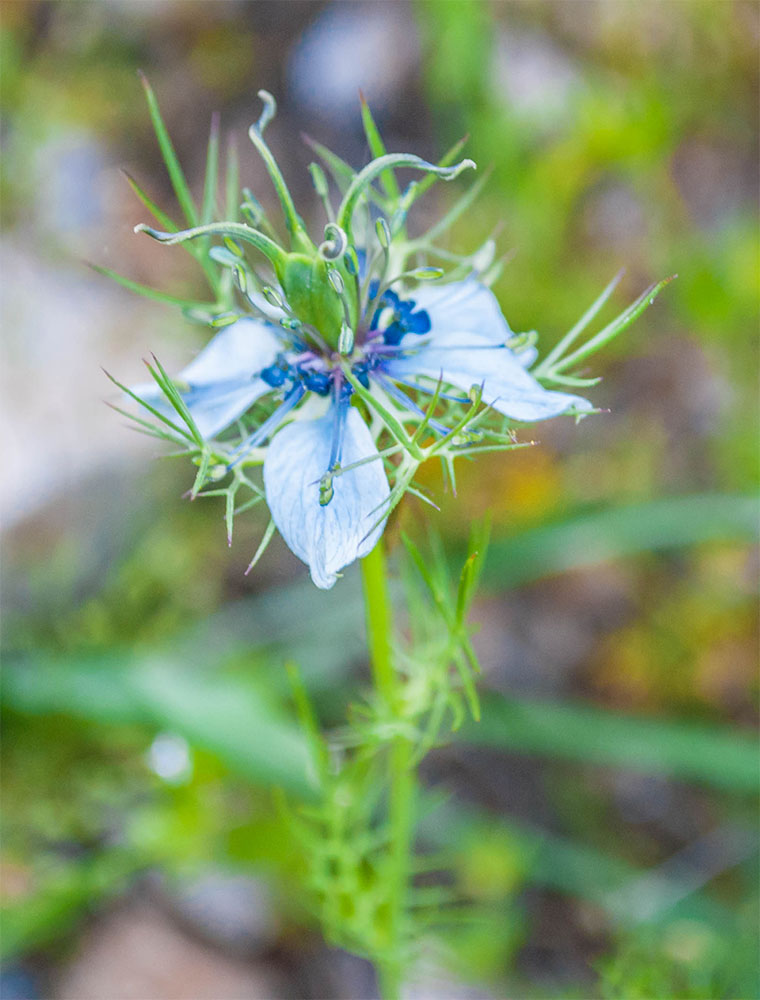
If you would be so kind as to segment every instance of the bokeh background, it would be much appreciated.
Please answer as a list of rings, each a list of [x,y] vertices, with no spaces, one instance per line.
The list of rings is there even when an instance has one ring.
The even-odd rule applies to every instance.
[[[469,154],[493,173],[484,194],[451,235],[451,246],[473,249],[499,225],[499,245],[513,255],[495,289],[514,330],[537,329],[551,347],[622,265],[628,269],[613,302],[618,311],[654,279],[679,275],[638,323],[593,363],[605,379],[592,396],[609,413],[530,429],[541,446],[461,467],[458,498],[447,495],[435,468],[424,473],[440,515],[406,503],[387,534],[420,533],[431,516],[454,558],[475,518],[492,511],[494,536],[475,613],[485,695],[484,719],[426,764],[425,782],[448,803],[425,822],[422,843],[450,852],[453,893],[476,907],[478,919],[445,927],[415,968],[416,997],[756,997],[756,588],[758,217],[758,5],[750,2],[364,2],[111,0],[55,3],[4,0],[2,7],[2,229],[4,597],[2,932],[2,997],[153,1000],[260,997],[372,997],[374,982],[366,963],[324,945],[304,902],[299,866],[271,797],[273,783],[297,796],[303,785],[300,744],[282,664],[299,661],[326,724],[338,722],[367,679],[355,577],[322,594],[278,539],[249,578],[243,575],[265,523],[241,516],[229,550],[217,501],[183,501],[192,471],[131,430],[102,401],[111,397],[101,364],[127,383],[142,379],[140,358],[154,350],[169,370],[189,359],[208,334],[164,306],[137,298],[86,268],[87,260],[174,292],[198,290],[200,279],[184,256],[131,233],[145,215],[119,171],[126,167],[167,209],[175,208],[135,71],[148,73],[193,187],[200,191],[209,118],[216,109],[242,157],[242,180],[271,204],[269,182],[246,137],[262,86],[276,94],[281,109],[268,134],[300,206],[320,232],[304,130],[359,167],[367,158],[356,92],[365,92],[390,148],[434,158],[466,132]],[[433,215],[449,204],[455,192],[440,184],[422,211]]]

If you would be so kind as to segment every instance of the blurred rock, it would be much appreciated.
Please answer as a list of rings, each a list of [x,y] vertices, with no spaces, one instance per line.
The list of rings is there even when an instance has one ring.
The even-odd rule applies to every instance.
[[[630,260],[635,251],[636,245],[644,245],[648,235],[647,214],[638,196],[631,186],[617,179],[610,178],[602,182],[589,192],[583,210],[583,231],[591,244],[601,250],[608,249],[619,255],[621,260]]]
[[[561,121],[566,125],[566,119],[575,90],[580,84],[580,76],[573,62],[551,38],[541,33],[510,29],[499,31],[494,46],[492,76],[498,93],[510,109],[529,117],[534,125],[549,124]]]
[[[0,999],[5,1000],[42,1000],[43,996],[42,985],[37,974],[20,964],[14,964],[0,970]]]
[[[717,230],[728,223],[737,220],[744,210],[752,211],[756,205],[759,178],[757,157],[748,155],[746,150],[723,141],[690,138],[684,141],[677,150],[671,165],[673,179],[693,219],[699,227],[707,231]]]
[[[327,5],[307,28],[293,49],[289,65],[290,95],[304,110],[343,126],[346,116],[358,117],[358,91],[362,90],[375,111],[387,108],[403,90],[419,62],[419,45],[415,23],[405,2],[363,4],[342,2]]]
[[[421,956],[410,971],[407,982],[402,990],[402,1000],[491,1000],[493,995],[482,988],[467,984],[456,978],[430,948],[430,953]]]
[[[257,954],[273,944],[277,934],[277,923],[266,885],[259,879],[220,870],[210,870],[193,879],[180,882],[165,883],[163,889],[168,905],[183,925],[194,933],[213,944],[241,955]]]
[[[75,956],[64,969],[53,992],[53,1000],[267,1000],[283,994],[271,971],[221,954],[197,942],[180,930],[157,908],[150,903],[133,902],[102,918],[84,937]]]
[[[329,948],[317,936],[309,938],[287,941],[282,956],[291,976],[292,986],[289,996],[301,1000],[368,1000],[376,1000],[379,996],[375,971],[370,961],[339,948]]]
[[[182,322],[181,316],[167,324],[165,314],[102,277],[91,275],[85,267],[53,266],[26,250],[22,242],[8,236],[0,246],[0,268],[4,277],[0,307],[4,330],[0,423],[6,474],[0,494],[5,526],[30,514],[59,492],[68,493],[90,473],[110,465],[123,466],[125,456],[148,453],[147,439],[124,427],[127,420],[108,410],[103,399],[117,400],[117,392],[103,373],[101,364],[126,381],[136,381],[141,368],[140,357],[153,348],[170,367],[175,363],[166,347],[174,322]],[[186,357],[193,351],[188,339]]]

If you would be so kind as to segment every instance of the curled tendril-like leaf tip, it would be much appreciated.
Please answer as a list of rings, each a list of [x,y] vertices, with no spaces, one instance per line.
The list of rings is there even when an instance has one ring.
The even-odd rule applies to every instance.
[[[276,100],[270,92],[262,89],[258,91],[258,95],[264,106],[258,120],[250,129],[255,130],[260,137],[269,123],[275,117],[277,109]]]
[[[343,256],[348,247],[348,237],[345,231],[341,227],[334,223],[329,223],[325,226],[324,233],[326,239],[319,247],[319,254],[326,260],[336,260]]]
[[[472,159],[466,158],[459,163],[449,168],[450,172],[447,176],[447,179],[453,179],[455,178],[466,169],[470,169],[477,170],[477,164]]]

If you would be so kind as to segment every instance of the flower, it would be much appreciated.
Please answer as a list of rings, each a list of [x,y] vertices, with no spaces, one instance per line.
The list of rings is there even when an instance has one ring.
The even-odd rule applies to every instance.
[[[514,335],[489,287],[500,269],[491,240],[473,254],[459,255],[436,245],[439,237],[466,211],[483,186],[477,182],[429,231],[411,237],[407,217],[416,199],[438,180],[452,180],[476,165],[468,158],[455,164],[459,143],[436,166],[412,154],[386,154],[366,103],[361,116],[374,159],[357,172],[316,142],[311,146],[330,172],[342,198],[335,208],[326,175],[316,162],[308,168],[327,217],[322,244],[312,241],[263,134],[277,107],[272,96],[261,90],[263,111],[248,133],[266,168],[283,212],[288,238],[281,243],[262,206],[246,188],[240,203],[231,181],[224,199],[231,219],[213,220],[218,138],[212,128],[203,206],[195,206],[146,82],[149,105],[176,194],[190,229],[181,229],[130,179],[141,201],[171,231],[159,231],[141,223],[135,229],[164,244],[183,244],[204,270],[214,301],[185,301],[99,268],[138,293],[184,307],[187,316],[221,329],[173,383],[159,363],[148,366],[155,382],[131,389],[115,383],[162,423],[139,422],[143,430],[179,444],[191,454],[198,470],[190,495],[225,496],[229,541],[235,514],[265,498],[272,517],[250,570],[277,528],[320,588],[331,588],[345,566],[369,553],[382,534],[388,516],[407,491],[428,500],[413,483],[417,468],[427,459],[438,456],[453,486],[457,457],[519,447],[511,421],[532,422],[564,414],[585,415],[592,405],[573,391],[596,384],[576,366],[635,321],[670,279],[654,284],[615,319],[579,346],[577,340],[611,295],[622,271],[540,363],[533,333]],[[404,169],[425,175],[402,189],[396,171]],[[240,505],[235,498],[241,486],[255,494]],[[432,259],[452,262],[449,274],[429,263]],[[263,485],[249,478],[249,469],[261,466]],[[228,163],[227,179],[238,176],[234,159]]]
[[[189,414],[204,437],[215,438],[264,397],[274,397],[278,404],[267,418],[227,454],[230,467],[268,442],[263,464],[264,490],[273,521],[292,551],[309,566],[314,583],[323,589],[333,586],[342,568],[371,551],[382,533],[392,492],[374,436],[356,405],[360,386],[381,399],[392,400],[397,413],[419,419],[425,416],[418,396],[445,392],[451,411],[467,412],[473,407],[469,394],[474,385],[491,410],[517,421],[534,421],[589,409],[590,404],[580,397],[544,388],[526,369],[536,351],[513,352],[507,344],[514,336],[502,315],[494,294],[473,275],[463,280],[441,285],[421,284],[413,291],[384,289],[377,278],[369,283],[350,352],[336,350],[283,328],[284,309],[269,310],[269,317],[243,318],[221,330],[176,379]],[[151,406],[167,409],[158,386],[142,386],[135,390]],[[431,417],[431,432],[444,440],[452,428]]]

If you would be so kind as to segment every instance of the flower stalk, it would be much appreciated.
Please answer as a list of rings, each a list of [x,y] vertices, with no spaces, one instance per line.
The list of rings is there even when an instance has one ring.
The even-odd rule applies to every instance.
[[[399,1000],[405,968],[406,935],[405,920],[407,906],[414,821],[414,804],[417,782],[413,744],[404,733],[404,681],[393,662],[392,639],[392,617],[383,542],[382,538],[375,547],[361,562],[366,624],[371,667],[375,687],[391,719],[397,722],[399,731],[392,739],[388,754],[388,818],[389,844],[386,879],[388,905],[387,924],[387,952],[376,961],[382,1000]]]

